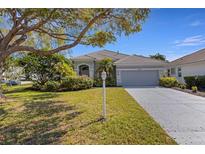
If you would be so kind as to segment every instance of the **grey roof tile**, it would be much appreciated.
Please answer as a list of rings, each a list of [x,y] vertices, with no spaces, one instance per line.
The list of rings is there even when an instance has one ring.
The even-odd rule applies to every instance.
[[[170,65],[179,65],[191,63],[200,61],[204,61],[205,59],[205,49],[200,49],[202,50],[199,50],[193,53],[180,58],[175,60],[170,63]]]

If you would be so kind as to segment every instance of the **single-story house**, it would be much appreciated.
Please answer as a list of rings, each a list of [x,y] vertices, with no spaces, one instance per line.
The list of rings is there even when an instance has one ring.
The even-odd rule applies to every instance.
[[[115,68],[114,72],[116,73],[116,77],[117,85],[128,86],[157,86],[159,83],[159,79],[160,77],[165,75],[167,68],[168,63],[160,60],[150,59],[152,58],[136,55],[129,55],[117,52],[106,50],[103,50],[99,51],[80,56],[72,58],[72,60],[74,64],[74,69],[78,75],[84,75],[88,76],[94,79],[97,75],[96,71],[98,66],[97,67],[98,62],[106,58],[110,58],[114,61]]]
[[[198,51],[180,58],[173,61],[169,63],[169,71],[170,76],[176,77],[179,82],[184,83],[184,77],[188,76],[192,76],[205,75],[205,49],[202,49]]]

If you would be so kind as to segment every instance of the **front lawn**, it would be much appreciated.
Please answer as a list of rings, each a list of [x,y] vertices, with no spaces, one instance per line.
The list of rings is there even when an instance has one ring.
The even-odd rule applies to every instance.
[[[96,88],[87,90],[70,92],[36,92],[27,89],[31,85],[20,86],[12,87],[7,93],[7,102],[0,102],[0,144],[176,144],[152,118],[135,102],[123,88],[107,88],[107,105],[108,121],[104,123],[99,119],[102,111],[102,91],[100,88]]]

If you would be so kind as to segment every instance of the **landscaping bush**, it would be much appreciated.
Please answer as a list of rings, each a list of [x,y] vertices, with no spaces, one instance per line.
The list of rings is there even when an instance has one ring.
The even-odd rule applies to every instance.
[[[60,83],[57,81],[49,81],[45,83],[41,88],[42,91],[59,91],[60,89],[59,90],[60,86]]]
[[[198,89],[197,86],[192,86],[192,88],[191,86],[192,92],[196,93]]]
[[[178,84],[178,82],[176,78],[174,77],[164,77],[160,78],[159,85],[160,83],[160,86],[171,88],[169,87],[176,87]]]
[[[36,90],[45,91],[72,91],[79,90],[88,89],[93,87],[93,80],[91,78],[79,76],[75,76],[77,77],[73,77],[65,78],[60,81],[48,81],[44,84],[43,85],[39,83],[35,82],[32,87],[32,89]]]
[[[32,86],[32,89],[35,90],[41,90],[42,86],[40,83],[36,82],[34,82]]]
[[[188,88],[191,89],[192,86],[198,86],[196,87],[201,89],[205,88],[205,76],[186,76],[185,78],[184,76],[185,83],[186,83]]]
[[[106,86],[108,87],[112,87],[116,86],[116,80],[115,79],[111,77],[107,77],[106,82]],[[102,82],[103,82],[101,78],[98,78],[94,79],[94,86],[97,87],[102,87]]]
[[[198,76],[198,81],[197,79],[198,85],[198,87],[202,89],[205,89],[205,76]]]
[[[184,84],[179,83],[178,86],[178,87],[182,89],[186,89],[186,85]]]
[[[66,90],[71,91],[69,90],[73,91],[78,90],[88,89],[93,87],[93,80],[90,78],[83,76],[75,76],[77,77],[72,77],[64,79],[63,79],[60,87],[61,91],[65,91]]]
[[[196,76],[187,76],[185,77],[184,78],[185,82],[187,86],[187,88],[191,89],[192,86],[197,86],[197,81],[198,83],[197,78]]]

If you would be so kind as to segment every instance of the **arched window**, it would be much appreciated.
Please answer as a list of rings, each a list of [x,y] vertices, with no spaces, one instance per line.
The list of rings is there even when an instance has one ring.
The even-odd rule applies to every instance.
[[[89,77],[90,76],[89,71],[89,66],[84,64],[82,65],[80,65],[79,68],[79,75],[82,76],[88,76]]]

